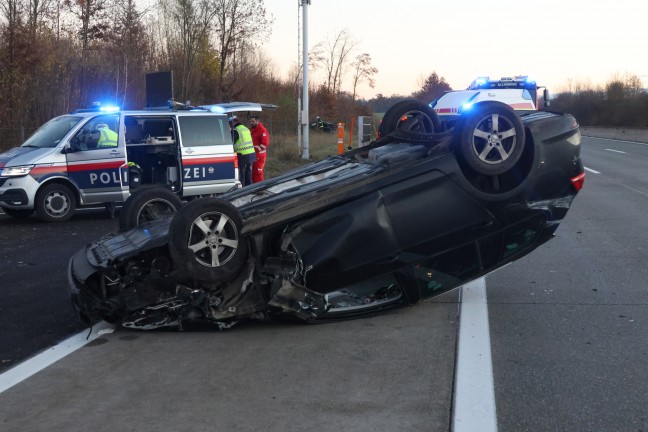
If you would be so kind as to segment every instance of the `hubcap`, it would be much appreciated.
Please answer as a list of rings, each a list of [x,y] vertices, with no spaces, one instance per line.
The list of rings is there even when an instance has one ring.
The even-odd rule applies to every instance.
[[[59,217],[65,215],[69,211],[70,205],[69,198],[64,194],[59,191],[54,191],[48,195],[45,200],[45,211],[52,216]]]
[[[208,267],[218,267],[223,265],[232,259],[238,247],[238,231],[233,220],[223,213],[213,212],[202,215],[194,220],[191,227],[188,244],[188,248],[194,252],[196,259],[199,263]]]
[[[516,133],[514,125],[511,120],[506,117],[496,114],[492,114],[481,118],[473,132],[472,148],[475,154],[482,162],[489,164],[497,164],[501,163],[509,158],[515,149],[516,145]]]

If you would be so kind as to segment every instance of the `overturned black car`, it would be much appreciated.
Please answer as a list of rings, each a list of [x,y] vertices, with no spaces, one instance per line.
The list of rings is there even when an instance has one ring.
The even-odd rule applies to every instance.
[[[311,322],[357,316],[439,295],[518,259],[550,239],[582,185],[584,173],[580,155],[580,135],[577,121],[567,113],[535,112],[520,116],[506,105],[495,102],[478,103],[448,128],[426,104],[410,100],[396,104],[386,113],[380,127],[380,138],[365,147],[316,162],[275,178],[214,198],[197,199],[180,208],[172,218],[131,218],[133,227],[118,234],[109,234],[78,251],[70,261],[68,272],[73,305],[84,322],[92,323],[102,319],[131,328],[181,327],[192,322],[208,322],[224,329],[245,318],[264,319],[285,314]],[[146,215],[165,199],[138,200],[136,215]]]

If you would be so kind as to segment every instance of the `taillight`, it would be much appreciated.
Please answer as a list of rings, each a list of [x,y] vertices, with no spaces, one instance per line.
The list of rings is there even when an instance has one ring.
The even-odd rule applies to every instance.
[[[585,172],[582,173],[572,178],[571,181],[577,191],[581,190],[583,186],[585,178]]]

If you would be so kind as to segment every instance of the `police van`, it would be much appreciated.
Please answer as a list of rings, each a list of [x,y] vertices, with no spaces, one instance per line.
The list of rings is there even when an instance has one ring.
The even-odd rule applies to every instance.
[[[51,222],[68,220],[78,207],[125,201],[134,190],[149,185],[163,186],[179,197],[219,194],[240,186],[236,159],[228,122],[228,113],[239,111],[262,111],[261,105],[250,103],[233,103],[212,105],[182,110],[145,110],[139,111],[83,110],[54,118],[42,126],[20,146],[0,154],[0,206],[5,213],[16,218],[26,217],[35,212],[42,220]]]

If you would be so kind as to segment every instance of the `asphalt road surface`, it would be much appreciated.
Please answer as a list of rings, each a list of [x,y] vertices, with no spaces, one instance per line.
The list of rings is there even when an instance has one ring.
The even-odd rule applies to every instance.
[[[275,323],[251,323],[223,332],[186,333],[117,331],[99,339],[0,395],[0,431],[53,430],[192,430],[451,431],[456,363],[458,297],[455,292],[436,300],[366,319],[315,326]],[[584,138],[582,153],[587,172],[585,185],[556,234],[556,238],[521,260],[486,278],[497,431],[648,431],[648,220],[648,144]],[[18,223],[0,214],[0,357],[3,370],[82,329],[72,313],[66,291],[65,264],[73,251],[117,225],[100,211],[87,211],[64,225],[47,225],[34,220]]]

